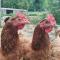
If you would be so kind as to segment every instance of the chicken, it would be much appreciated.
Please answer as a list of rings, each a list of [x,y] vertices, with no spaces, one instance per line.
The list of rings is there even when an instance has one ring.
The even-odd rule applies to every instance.
[[[49,37],[48,32],[52,31],[52,29],[55,25],[56,24],[54,20],[54,22],[52,25],[52,21],[55,19],[52,19],[52,16],[50,20],[49,17],[51,16],[47,16],[47,18],[42,20],[39,24],[35,27],[32,40],[31,42],[27,42],[27,40],[24,40],[23,44],[22,45],[23,47],[22,52],[23,50],[23,55],[22,56],[23,60],[51,60],[51,56],[50,58],[51,54],[49,53],[51,53],[50,49],[51,47],[50,43],[51,45]]]
[[[2,30],[1,35],[1,47],[0,56],[0,60],[20,60],[20,59],[22,55],[21,48],[21,44],[19,39],[18,32],[19,29],[23,29],[25,25],[26,24],[30,22],[28,21],[27,17],[24,16],[26,15],[19,13],[17,13],[15,17],[5,19],[5,24]]]
[[[57,30],[56,35],[55,41],[54,39],[52,42],[52,59],[56,60],[60,60],[60,30]]]

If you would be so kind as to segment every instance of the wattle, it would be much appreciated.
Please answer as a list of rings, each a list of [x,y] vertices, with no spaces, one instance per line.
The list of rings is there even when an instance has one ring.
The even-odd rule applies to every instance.
[[[52,28],[49,28],[45,29],[45,32],[48,33],[52,31]]]

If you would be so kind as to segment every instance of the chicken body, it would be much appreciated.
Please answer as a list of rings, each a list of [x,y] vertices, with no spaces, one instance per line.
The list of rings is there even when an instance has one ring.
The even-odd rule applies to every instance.
[[[19,29],[23,29],[25,25],[25,24],[29,23],[28,19],[26,18],[24,14],[18,13],[20,14],[18,14],[14,17],[6,19],[5,18],[5,22],[4,20],[5,24],[2,30],[1,35],[1,48],[0,55],[3,57],[0,57],[0,60],[3,60],[4,57],[4,60],[20,60],[20,59],[22,55],[22,51],[21,53],[22,49],[21,51],[22,46],[21,48],[21,43],[19,39],[18,32]]]
[[[60,60],[60,30],[58,33],[57,31],[57,35],[55,39],[55,40],[52,41],[52,60],[54,59],[55,60]]]
[[[11,23],[7,23],[2,30],[1,37],[1,51],[3,56],[4,56],[6,60],[14,60],[12,59],[17,60],[19,60],[21,56],[21,51],[20,47],[21,49],[19,37],[17,33],[17,28],[12,25]],[[2,58],[2,57],[1,56],[1,58]]]
[[[22,56],[23,60],[50,60],[50,42],[48,34],[43,30],[41,29],[39,25],[38,24],[35,28],[33,35],[33,37],[31,41],[31,42],[27,40],[24,40],[23,44],[22,42],[23,49],[22,47],[23,55]]]

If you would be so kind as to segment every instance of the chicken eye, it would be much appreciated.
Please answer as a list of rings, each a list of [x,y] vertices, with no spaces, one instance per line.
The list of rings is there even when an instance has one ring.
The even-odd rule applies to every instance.
[[[21,21],[21,19],[19,19],[17,20]]]
[[[47,23],[49,23],[49,21],[44,22]]]
[[[21,19],[16,19],[20,22],[21,22]]]

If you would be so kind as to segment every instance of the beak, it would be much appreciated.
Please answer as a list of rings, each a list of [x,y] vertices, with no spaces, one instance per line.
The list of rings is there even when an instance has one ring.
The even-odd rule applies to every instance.
[[[31,22],[27,19],[24,19],[24,23],[29,24]]]
[[[21,22],[21,23],[26,24],[30,24],[30,21],[27,19],[23,19]]]

